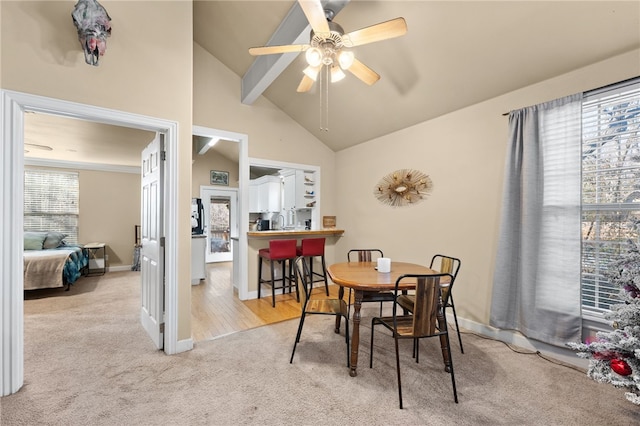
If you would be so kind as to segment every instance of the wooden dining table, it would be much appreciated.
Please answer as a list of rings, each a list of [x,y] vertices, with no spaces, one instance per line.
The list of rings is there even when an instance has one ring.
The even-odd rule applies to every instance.
[[[339,297],[344,297],[344,287],[354,289],[354,309],[352,326],[350,370],[350,376],[357,377],[357,370],[359,343],[359,337],[361,317],[361,308],[364,292],[395,291],[396,280],[401,276],[408,274],[431,274],[439,272],[422,265],[410,263],[392,261],[390,273],[383,273],[377,272],[377,262],[347,262],[333,264],[327,267],[327,272],[332,281],[341,287]],[[415,288],[415,283],[408,280],[400,285],[399,290],[410,290]],[[443,344],[442,354],[445,365],[445,370],[450,362],[449,354]],[[340,324],[340,317],[336,317],[336,332],[339,332]],[[445,321],[444,316],[439,315],[438,321]],[[440,284],[445,286],[448,282],[443,279]]]

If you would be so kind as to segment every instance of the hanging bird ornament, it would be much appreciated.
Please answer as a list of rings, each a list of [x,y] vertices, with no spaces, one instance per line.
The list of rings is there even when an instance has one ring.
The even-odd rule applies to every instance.
[[[75,6],[72,15],[73,21],[77,29],[79,41],[82,46],[86,63],[95,66],[99,65],[99,57],[104,55],[106,48],[106,40],[111,34],[111,19],[103,6],[99,4],[97,0],[79,0]]]

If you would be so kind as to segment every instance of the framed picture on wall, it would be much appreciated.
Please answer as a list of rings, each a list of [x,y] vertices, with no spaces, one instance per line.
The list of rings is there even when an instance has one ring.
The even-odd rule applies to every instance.
[[[210,184],[213,185],[221,185],[228,186],[229,184],[229,172],[225,171],[221,171],[211,170],[210,173]]]

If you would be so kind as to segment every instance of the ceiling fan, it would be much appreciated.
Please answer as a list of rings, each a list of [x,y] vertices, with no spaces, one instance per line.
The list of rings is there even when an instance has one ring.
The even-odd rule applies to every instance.
[[[343,70],[347,70],[366,84],[371,85],[381,79],[377,73],[357,59],[350,48],[401,36],[407,32],[406,21],[401,17],[360,29],[346,34],[342,27],[333,21],[334,12],[329,9],[324,10],[320,0],[297,0],[312,28],[309,44],[251,47],[248,52],[254,56],[298,52],[304,52],[308,67],[303,71],[304,75],[297,89],[298,92],[306,92],[310,90],[323,67],[333,83],[346,77]]]

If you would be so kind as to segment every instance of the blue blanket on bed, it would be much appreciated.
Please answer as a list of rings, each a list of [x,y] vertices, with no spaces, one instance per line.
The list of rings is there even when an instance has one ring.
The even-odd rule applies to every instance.
[[[82,270],[87,267],[89,258],[88,253],[81,245],[69,244],[59,247],[59,249],[72,249],[74,250],[69,256],[64,266],[63,273],[64,282],[70,284],[74,283],[82,274]]]

